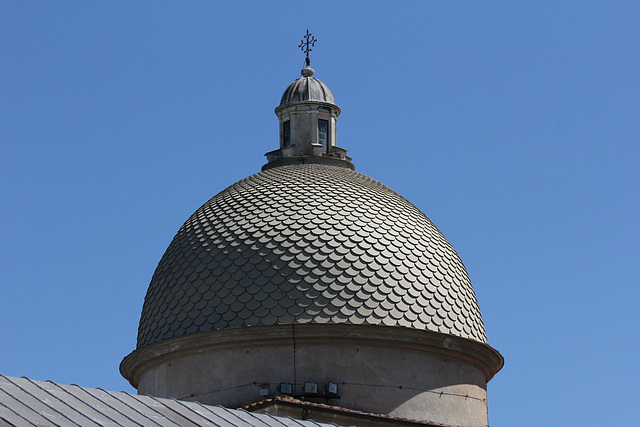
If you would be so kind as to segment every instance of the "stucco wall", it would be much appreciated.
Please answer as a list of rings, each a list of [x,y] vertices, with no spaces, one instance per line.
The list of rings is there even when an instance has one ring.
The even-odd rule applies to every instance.
[[[277,386],[282,382],[296,384],[293,395],[303,395],[303,382],[317,382],[320,391],[327,382],[337,383],[339,399],[321,399],[316,401],[353,409],[455,425],[482,426],[487,424],[486,389],[487,374],[475,359],[446,345],[433,345],[408,337],[372,334],[373,329],[341,325],[351,329],[328,328],[330,333],[317,333],[322,330],[312,325],[268,327],[257,334],[255,328],[242,328],[225,337],[215,337],[216,332],[195,335],[190,339],[203,341],[200,346],[193,341],[188,349],[169,340],[156,346],[157,357],[146,358],[146,367],[138,376],[138,393],[236,407],[263,399],[259,392],[261,385],[269,384],[270,395],[278,394]],[[434,334],[424,331],[410,331],[414,333]],[[229,331],[217,331],[221,336]]]

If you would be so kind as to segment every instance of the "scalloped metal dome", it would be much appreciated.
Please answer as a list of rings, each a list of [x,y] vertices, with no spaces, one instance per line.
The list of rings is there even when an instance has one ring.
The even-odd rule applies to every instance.
[[[324,102],[332,104],[336,104],[332,93],[325,83],[314,77],[310,76],[302,76],[289,85],[283,94],[280,102],[280,106],[290,103],[303,102],[309,101]]]
[[[440,332],[486,343],[483,322],[467,272],[455,250],[430,220],[408,201],[384,185],[351,169],[323,164],[293,164],[268,169],[235,183],[215,196],[194,213],[179,230],[157,267],[146,295],[139,327],[137,348],[175,337],[212,330],[249,326],[312,323],[384,325]]]

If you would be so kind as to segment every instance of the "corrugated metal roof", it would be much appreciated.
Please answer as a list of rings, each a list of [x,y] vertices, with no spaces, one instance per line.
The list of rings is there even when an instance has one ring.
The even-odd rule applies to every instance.
[[[220,406],[209,406],[198,403],[148,396],[133,395],[125,392],[116,392],[70,385],[63,385],[48,381],[37,381],[26,378],[9,377],[0,374],[0,425],[19,426],[33,425],[42,426],[186,426],[218,426],[222,427],[243,426],[284,426],[288,427],[327,426],[336,424],[322,424],[309,420],[302,421],[286,417],[277,417],[266,414],[256,414],[241,410],[228,409]]]

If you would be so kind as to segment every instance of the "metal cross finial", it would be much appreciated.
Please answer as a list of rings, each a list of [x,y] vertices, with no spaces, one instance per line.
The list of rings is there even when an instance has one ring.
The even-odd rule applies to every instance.
[[[309,52],[312,51],[312,47],[314,46],[316,41],[317,41],[307,29],[306,33],[303,37],[299,46],[299,47],[306,55],[306,63],[308,66],[310,65]]]

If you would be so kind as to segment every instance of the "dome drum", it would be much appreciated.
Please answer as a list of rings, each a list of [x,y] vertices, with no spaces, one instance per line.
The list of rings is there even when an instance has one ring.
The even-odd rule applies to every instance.
[[[280,147],[284,157],[299,156],[316,156],[331,155],[335,153],[336,143],[336,134],[337,112],[316,103],[310,104],[300,104],[288,105],[276,110],[280,124]],[[342,149],[343,153],[347,151]]]
[[[292,396],[323,403],[332,398],[341,406],[366,412],[375,412],[451,425],[486,425],[486,383],[502,365],[500,354],[484,344],[435,332],[366,325],[309,324],[227,329],[193,334],[160,342],[136,351],[124,360],[121,369],[140,393],[183,398],[207,404],[219,404],[229,407],[238,407],[279,393],[278,385],[282,383],[292,384]],[[316,395],[304,393],[304,382],[339,384],[336,395],[328,395],[319,390]],[[269,396],[260,395],[260,387],[268,389]],[[389,393],[394,387],[398,392]]]

